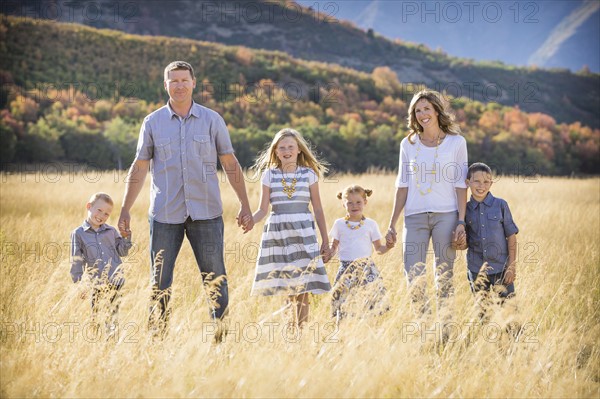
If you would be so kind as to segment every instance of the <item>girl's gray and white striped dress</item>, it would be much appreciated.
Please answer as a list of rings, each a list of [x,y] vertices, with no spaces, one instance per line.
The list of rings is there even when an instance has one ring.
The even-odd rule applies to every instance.
[[[309,209],[310,197],[309,186],[317,182],[318,178],[312,169],[305,167],[298,167],[295,174],[297,181],[293,195],[290,199],[284,191],[282,182],[283,174],[280,169],[268,169],[263,173],[262,184],[270,188],[270,202],[272,206],[272,211],[263,229],[260,250],[257,261],[255,278],[252,290],[252,295],[297,295],[302,293],[311,292],[316,294],[328,292],[331,288],[324,265],[320,256],[319,246],[315,231],[315,224],[313,216]],[[292,177],[287,175],[286,185],[291,187]]]

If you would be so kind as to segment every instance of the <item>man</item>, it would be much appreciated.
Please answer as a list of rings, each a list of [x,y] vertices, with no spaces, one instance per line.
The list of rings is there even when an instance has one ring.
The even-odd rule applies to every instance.
[[[219,321],[225,314],[228,304],[228,290],[223,251],[223,212],[217,173],[217,156],[226,173],[230,184],[238,197],[241,207],[237,218],[238,224],[246,232],[252,229],[253,223],[242,171],[234,152],[225,122],[219,114],[194,102],[192,96],[196,83],[192,65],[183,61],[174,61],[164,69],[164,86],[169,95],[168,103],[145,118],[141,128],[135,159],[128,174],[124,200],[118,225],[122,234],[128,234],[130,225],[130,210],[143,186],[149,168],[152,175],[151,202],[149,213],[150,231],[150,250],[152,269],[153,293],[149,327],[156,332],[164,333],[170,312],[168,307],[175,263],[185,233],[192,248],[204,282],[213,281],[215,286],[209,290],[211,317]]]

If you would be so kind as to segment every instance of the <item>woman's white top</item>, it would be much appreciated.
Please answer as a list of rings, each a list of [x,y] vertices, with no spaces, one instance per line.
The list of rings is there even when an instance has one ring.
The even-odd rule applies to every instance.
[[[447,135],[437,149],[437,159],[436,156],[436,147],[428,147],[423,144],[417,134],[414,138],[415,143],[411,144],[405,137],[400,144],[399,171],[396,182],[396,188],[408,187],[407,199],[404,209],[404,216],[427,212],[450,212],[458,210],[456,188],[467,188],[465,180],[467,175],[468,163],[466,140],[460,135]]]

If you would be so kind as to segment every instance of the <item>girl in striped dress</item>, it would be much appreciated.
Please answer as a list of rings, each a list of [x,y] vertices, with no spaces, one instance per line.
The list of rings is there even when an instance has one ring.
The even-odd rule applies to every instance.
[[[268,213],[270,203],[272,209],[263,230],[254,283],[252,289],[252,295],[286,295],[294,308],[294,315],[297,325],[301,326],[308,318],[309,308],[308,293],[318,294],[327,293],[331,288],[323,262],[328,262],[330,253],[327,229],[320,198],[318,181],[320,176],[327,171],[326,166],[317,159],[302,136],[295,130],[287,128],[278,132],[268,148],[258,158],[255,165],[258,174],[262,171],[262,189],[259,209],[253,214],[254,223],[259,223]],[[316,221],[322,240],[320,249],[317,240],[314,223]],[[309,204],[311,204],[314,216],[310,213]]]

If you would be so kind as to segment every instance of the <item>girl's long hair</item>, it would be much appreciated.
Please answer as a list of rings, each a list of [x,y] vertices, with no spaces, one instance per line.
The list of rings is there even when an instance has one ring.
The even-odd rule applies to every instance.
[[[313,170],[319,176],[323,176],[328,170],[326,162],[317,158],[311,150],[309,145],[299,132],[290,128],[284,128],[276,134],[268,148],[259,154],[253,166],[257,175],[261,173],[265,169],[273,167],[281,168],[282,164],[276,154],[276,149],[280,141],[285,138],[291,137],[296,140],[300,152],[297,159],[297,165],[307,167]]]
[[[449,110],[446,102],[440,93],[436,91],[426,89],[418,92],[413,96],[408,110],[407,125],[409,132],[408,139],[411,144],[414,144],[414,136],[423,133],[423,128],[418,122],[415,112],[416,105],[421,99],[425,99],[431,103],[438,115],[438,123],[441,130],[446,134],[453,135],[457,135],[461,133],[460,127],[455,121],[455,117]]]

